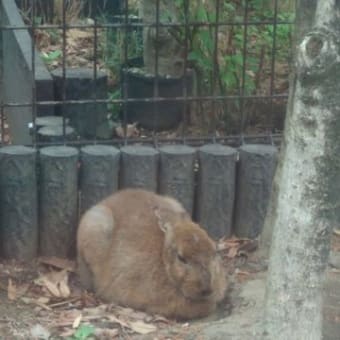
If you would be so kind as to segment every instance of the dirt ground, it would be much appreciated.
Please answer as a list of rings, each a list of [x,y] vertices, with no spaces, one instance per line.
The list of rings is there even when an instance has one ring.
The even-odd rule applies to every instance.
[[[103,304],[91,295],[81,289],[74,270],[74,262],[56,258],[41,258],[29,265],[11,261],[0,261],[0,339],[67,339],[71,340],[92,339],[128,339],[157,340],[230,339],[241,340],[260,339],[259,331],[262,315],[266,273],[254,250],[254,243],[243,240],[231,239],[224,242],[220,249],[231,278],[231,287],[227,298],[213,315],[197,321],[178,323],[156,315],[151,315],[114,305]],[[333,253],[340,255],[340,235],[335,235],[332,244]],[[339,307],[331,316],[334,325],[340,329]],[[336,277],[335,288],[340,295],[340,274],[332,267],[334,277]]]
[[[230,283],[230,293],[216,313],[203,320],[185,323],[178,323],[160,316],[147,314],[127,308],[102,303],[93,296],[80,288],[74,269],[74,261],[56,258],[40,258],[29,265],[13,261],[0,261],[0,339],[89,339],[93,338],[102,339],[200,339],[203,328],[208,330],[207,326],[236,314],[245,309],[249,302],[245,302],[241,293],[243,285],[247,282],[255,280],[261,273],[261,269],[256,262],[255,250],[257,243],[249,240],[229,239],[219,242],[219,249],[231,278]]]

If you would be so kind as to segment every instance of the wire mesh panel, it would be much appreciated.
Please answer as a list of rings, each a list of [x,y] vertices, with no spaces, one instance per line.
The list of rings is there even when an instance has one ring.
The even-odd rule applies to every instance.
[[[2,5],[2,76],[1,127],[2,143],[42,145],[59,144],[113,143],[122,145],[142,141],[156,145],[163,142],[175,142],[193,144],[215,141],[238,145],[254,137],[269,142],[282,131],[288,87],[288,77],[290,64],[295,1],[265,0],[180,0],[176,1],[120,0],[111,1],[71,0],[48,1],[30,0],[13,1],[3,0]],[[42,139],[39,130],[45,127],[38,124],[41,116],[60,116],[59,126],[49,127],[51,138],[45,132]]]

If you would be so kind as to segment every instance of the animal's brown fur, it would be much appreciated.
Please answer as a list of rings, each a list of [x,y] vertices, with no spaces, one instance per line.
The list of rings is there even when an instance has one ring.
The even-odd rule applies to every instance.
[[[225,271],[216,253],[216,245],[208,236],[206,232],[193,222],[180,204],[174,199],[138,189],[127,189],[114,194],[87,211],[80,222],[77,239],[78,259],[78,268],[81,281],[84,286],[95,291],[98,296],[109,302],[113,302],[152,313],[159,313],[171,318],[182,319],[189,319],[206,316],[215,309],[217,302],[223,299],[227,285]]]

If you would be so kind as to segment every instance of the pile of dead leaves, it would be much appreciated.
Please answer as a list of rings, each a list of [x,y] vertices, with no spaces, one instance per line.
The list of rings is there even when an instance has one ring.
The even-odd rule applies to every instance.
[[[71,339],[83,339],[92,338],[103,339],[126,338],[156,332],[161,332],[176,324],[161,316],[151,315],[128,308],[124,308],[113,304],[103,304],[91,294],[81,289],[75,272],[75,265],[74,261],[52,257],[47,258],[39,258],[36,264],[32,268],[12,262],[5,264],[0,262],[0,287],[6,290],[8,299],[10,303],[30,306],[36,323],[30,326],[30,333],[32,338],[47,339],[51,336],[56,336]],[[218,249],[230,273],[236,274],[240,281],[251,279],[251,272],[242,269],[241,263],[247,262],[251,254],[257,247],[257,241],[246,239],[229,238],[218,241]]]
[[[225,265],[230,275],[236,275],[238,281],[243,281],[250,278],[253,272],[242,269],[249,259],[254,253],[258,248],[258,241],[250,239],[233,237],[231,238],[224,238],[219,241],[217,247],[218,251],[223,259]]]
[[[135,311],[129,308],[125,308],[110,304],[103,304],[90,294],[80,289],[74,273],[75,266],[73,261],[53,257],[49,258],[39,258],[36,279],[25,280],[18,275],[13,273],[14,269],[18,274],[21,270],[19,265],[7,270],[9,275],[7,287],[7,298],[14,303],[22,303],[32,306],[37,316],[38,323],[31,328],[31,337],[46,338],[53,335],[65,338],[86,338],[90,336],[100,339],[111,339],[138,334],[147,334],[163,328],[172,322],[161,316],[151,316],[145,313]]]
[[[97,56],[97,69],[104,69],[104,64],[102,56],[94,45],[95,41],[94,29],[90,27],[88,28],[76,28],[68,29],[66,33],[65,50],[66,55],[65,56],[66,67],[86,67],[90,68],[94,67],[94,52]],[[48,69],[53,70],[62,66],[63,58],[62,53],[64,50],[62,34],[61,30],[54,30],[41,28],[35,30],[35,42]],[[102,30],[98,29],[98,36],[100,39],[103,33]]]

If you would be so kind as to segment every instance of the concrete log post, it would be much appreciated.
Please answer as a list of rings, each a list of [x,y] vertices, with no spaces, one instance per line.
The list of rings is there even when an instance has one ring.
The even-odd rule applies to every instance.
[[[36,149],[20,146],[8,146],[0,149],[0,222],[2,255],[6,258],[10,258],[29,261],[35,258],[37,254],[38,242],[37,192],[36,161]]]
[[[155,148],[147,146],[131,146],[133,145],[121,148],[121,177],[120,188],[140,188],[156,192],[157,190],[157,184],[159,161],[159,152]]]
[[[183,145],[167,145],[160,148],[160,193],[166,195],[173,197],[181,202],[186,210],[192,215],[194,206],[194,164],[196,157],[196,150],[191,147]]]
[[[71,147],[57,146],[42,148],[40,152],[40,195],[39,199],[40,207],[40,254],[46,256],[51,256],[66,257],[75,255],[75,237],[78,218],[78,186],[78,149]]]
[[[200,148],[198,153],[199,165],[199,175],[197,199],[197,220],[207,231],[213,238],[218,239],[224,236],[230,236],[232,231],[233,216],[235,193],[237,149],[217,144],[210,144]]]
[[[86,210],[114,192],[118,190],[118,180],[120,153],[118,149],[112,146],[104,145],[90,145],[81,148],[81,160],[80,183],[81,196],[80,207],[81,213],[84,213]]]
[[[248,145],[244,145],[239,148],[239,161],[237,175],[237,183],[236,198],[234,231],[237,237],[253,238],[257,237],[261,231],[263,226],[271,191],[271,186],[277,162],[277,147],[270,145],[258,144]]]

